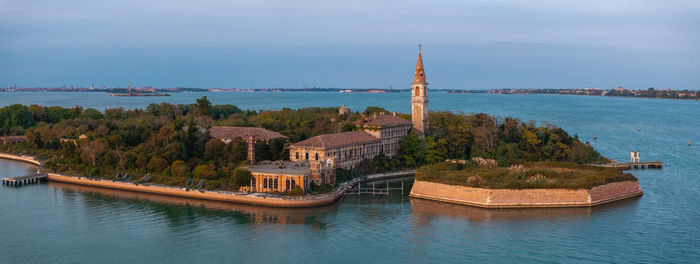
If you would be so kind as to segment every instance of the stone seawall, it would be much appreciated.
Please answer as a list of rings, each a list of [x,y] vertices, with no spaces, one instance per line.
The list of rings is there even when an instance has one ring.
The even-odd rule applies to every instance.
[[[15,154],[0,153],[0,159],[6,159],[19,161],[32,164],[32,165],[41,166],[41,162],[32,157],[28,156],[14,155]]]
[[[638,181],[629,181],[613,183],[594,187],[590,189],[525,189],[521,190],[476,188],[443,184],[416,180],[410,193],[411,197],[475,206],[489,208],[516,208],[539,207],[580,207],[591,206],[636,196],[643,195]]]
[[[312,207],[325,205],[335,203],[344,193],[348,185],[343,185],[337,190],[330,194],[307,197],[274,197],[261,193],[238,193],[219,191],[210,191],[188,190],[184,188],[160,185],[144,184],[138,184],[126,182],[62,175],[54,173],[48,173],[47,179],[51,181],[75,184],[98,187],[163,195],[218,201],[277,207],[287,207],[291,208],[300,207]],[[29,163],[37,166],[41,166],[41,162],[33,157],[4,153],[0,153],[0,159],[6,159],[19,161]]]
[[[230,202],[277,207],[311,207],[331,204],[338,200],[346,190],[341,187],[332,194],[310,197],[271,197],[267,195],[259,193],[237,193],[218,191],[211,191],[187,190],[183,188],[159,185],[138,184],[99,179],[94,179],[62,175],[53,173],[48,173],[48,180],[58,182],[68,183],[122,190],[174,196],[219,201]]]

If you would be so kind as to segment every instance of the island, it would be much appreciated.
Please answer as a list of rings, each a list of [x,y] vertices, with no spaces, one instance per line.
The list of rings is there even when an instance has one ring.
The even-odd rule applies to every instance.
[[[515,118],[499,118],[482,113],[474,114],[453,113],[448,111],[428,111],[428,86],[420,50],[410,94],[411,114],[390,112],[383,108],[370,106],[363,111],[354,111],[343,105],[339,107],[246,111],[233,105],[213,105],[205,95],[189,105],[151,104],[144,109],[110,108],[101,112],[94,109],[15,105],[0,108],[1,156],[40,164],[39,170],[48,180],[125,190],[222,201],[284,207],[305,207],[334,203],[348,190],[363,182],[416,173],[411,197],[486,207],[524,207],[589,206],[640,195],[641,189],[635,177],[614,168],[603,167],[610,161],[578,138],[549,123],[523,122]]]

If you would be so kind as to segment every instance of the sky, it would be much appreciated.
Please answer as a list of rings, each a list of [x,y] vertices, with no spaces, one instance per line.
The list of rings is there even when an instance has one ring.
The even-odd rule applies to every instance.
[[[293,88],[316,87],[367,88],[408,88],[414,72],[418,44],[422,44],[426,74],[431,89],[560,88],[597,87],[607,89],[622,86],[633,89],[700,89],[700,0],[573,0],[567,1],[547,0],[401,1],[271,0],[261,1],[205,0],[192,1],[178,0],[0,0],[0,87],[14,85],[28,87],[90,86],[125,87],[129,79],[133,86],[229,88]]]

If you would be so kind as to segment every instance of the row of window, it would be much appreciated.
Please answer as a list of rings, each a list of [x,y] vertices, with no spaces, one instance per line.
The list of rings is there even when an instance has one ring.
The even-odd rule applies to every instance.
[[[407,129],[391,129],[384,131],[383,129],[382,134],[383,139],[385,137],[387,137],[403,136],[407,135],[409,130]]]
[[[272,179],[264,178],[263,181],[263,188],[266,189],[278,189],[278,179]],[[291,190],[292,187],[296,185],[296,182],[293,178],[292,180],[288,179],[285,182],[285,190]],[[252,188],[256,188],[256,179],[252,177]]]
[[[343,153],[342,158],[346,158],[360,156],[362,156],[362,150],[364,149],[350,149],[352,150],[347,150],[340,152],[333,152],[328,155],[333,156],[337,158],[341,158],[342,157],[338,157]],[[378,146],[373,146],[365,149],[365,153],[368,152],[379,152],[380,147]],[[299,160],[301,155],[298,151],[295,154],[296,159]],[[314,153],[314,158],[315,160],[319,160],[319,156],[317,152],[315,155]],[[309,158],[309,153],[305,153],[305,159],[308,160]]]

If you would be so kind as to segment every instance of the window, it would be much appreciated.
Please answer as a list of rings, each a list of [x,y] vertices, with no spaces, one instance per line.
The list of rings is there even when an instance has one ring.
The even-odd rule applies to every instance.
[[[284,182],[286,183],[286,187],[285,190],[290,190],[290,180],[288,179]]]
[[[256,178],[253,177],[251,180],[251,186],[252,188],[256,188]]]
[[[278,179],[274,179],[274,189],[278,189]]]
[[[292,178],[291,183],[292,189],[295,185],[296,186],[295,180],[293,179]]]
[[[263,188],[268,188],[268,180],[266,177],[263,181]]]
[[[298,151],[297,153],[296,151],[296,155],[294,156],[296,156],[296,160],[298,160],[300,156]]]
[[[415,96],[419,96],[419,86],[416,86],[414,90],[415,92]]]
[[[317,152],[315,155],[315,160],[319,160],[319,155]]]
[[[308,160],[309,160],[309,153],[307,153],[309,152],[305,153],[305,159]]]

